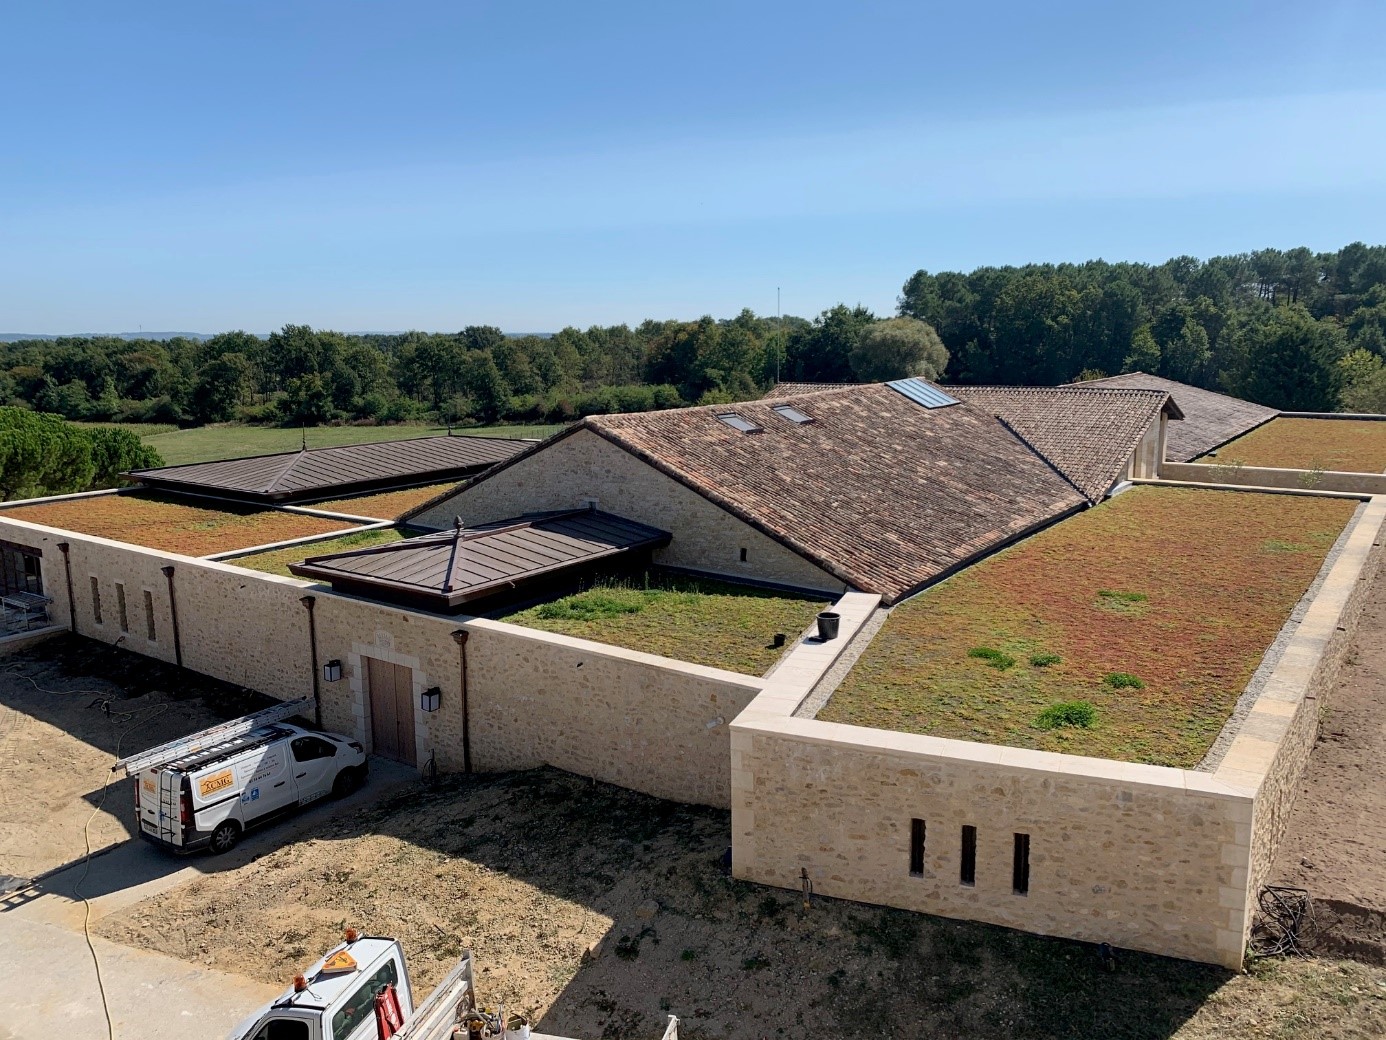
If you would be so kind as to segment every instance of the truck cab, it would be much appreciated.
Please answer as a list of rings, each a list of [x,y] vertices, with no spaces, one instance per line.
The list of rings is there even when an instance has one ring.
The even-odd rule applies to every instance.
[[[396,940],[382,937],[356,937],[350,932],[347,941],[329,951],[279,997],[242,1022],[230,1035],[229,1040],[374,1040],[377,1036],[376,999],[383,991],[392,990],[400,1011],[406,1018],[414,1011],[413,996],[402,949]]]

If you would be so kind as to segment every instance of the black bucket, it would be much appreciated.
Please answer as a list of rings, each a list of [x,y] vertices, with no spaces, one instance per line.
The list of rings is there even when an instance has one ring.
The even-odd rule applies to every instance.
[[[840,614],[830,611],[825,611],[817,614],[817,623],[819,639],[824,642],[831,641],[838,637],[840,624]]]

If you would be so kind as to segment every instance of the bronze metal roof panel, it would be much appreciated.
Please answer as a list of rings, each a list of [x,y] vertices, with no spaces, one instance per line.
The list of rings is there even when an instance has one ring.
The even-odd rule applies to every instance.
[[[572,568],[586,566],[611,557],[652,549],[669,543],[669,533],[601,511],[581,510],[561,513],[535,514],[467,529],[460,527],[448,532],[353,551],[310,558],[289,566],[295,575],[331,582],[335,587],[368,595],[401,598],[447,609]]]
[[[263,502],[294,502],[338,496],[349,492],[466,478],[522,452],[529,443],[513,439],[458,436],[442,436],[349,445],[133,471],[128,476],[147,485],[185,492]]]

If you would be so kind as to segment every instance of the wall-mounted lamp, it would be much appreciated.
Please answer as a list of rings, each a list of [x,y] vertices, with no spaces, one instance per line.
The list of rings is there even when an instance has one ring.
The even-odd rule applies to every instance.
[[[421,695],[421,709],[425,712],[435,712],[439,710],[441,695],[440,687],[434,686],[423,691]]]
[[[325,681],[329,683],[339,681],[343,674],[341,661],[334,659],[323,664],[323,677]]]

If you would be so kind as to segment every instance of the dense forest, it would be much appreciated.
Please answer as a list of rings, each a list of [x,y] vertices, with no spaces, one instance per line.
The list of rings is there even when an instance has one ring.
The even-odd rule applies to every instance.
[[[564,329],[551,336],[508,337],[494,327],[473,326],[456,333],[352,335],[291,325],[264,338],[235,330],[200,341],[178,337],[167,341],[90,337],[0,344],[0,402],[82,420],[200,423],[232,420],[298,423],[434,420],[461,424],[506,421],[562,421],[586,414],[725,402],[758,396],[777,379],[832,382],[922,374],[947,382],[1045,385],[1139,369],[1286,409],[1386,411],[1386,248],[1357,243],[1333,253],[1268,250],[1201,261],[1185,256],[1157,265],[1103,262],[976,269],[970,274],[917,272],[904,283],[896,315],[879,317],[865,308],[837,305],[812,319],[760,317],[747,310],[732,318]]]

